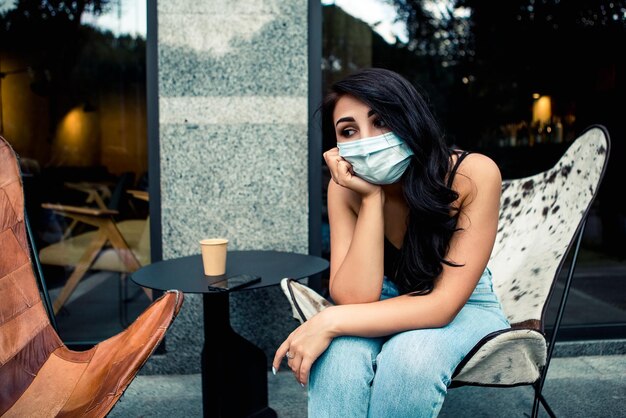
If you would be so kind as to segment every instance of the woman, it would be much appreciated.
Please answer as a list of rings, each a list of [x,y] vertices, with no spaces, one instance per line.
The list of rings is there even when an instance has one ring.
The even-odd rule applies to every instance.
[[[491,273],[486,266],[496,237],[501,181],[499,169],[492,160],[481,154],[449,150],[428,106],[412,85],[396,73],[381,69],[366,69],[352,75],[334,85],[323,106],[323,114],[329,134],[337,138],[337,147],[325,152],[324,157],[332,176],[328,190],[328,208],[331,234],[330,295],[336,305],[325,309],[294,330],[278,349],[273,364],[275,372],[284,356],[302,387],[308,382],[309,417],[400,417],[437,416],[441,407],[455,367],[479,340],[490,333],[510,326],[492,289]]]

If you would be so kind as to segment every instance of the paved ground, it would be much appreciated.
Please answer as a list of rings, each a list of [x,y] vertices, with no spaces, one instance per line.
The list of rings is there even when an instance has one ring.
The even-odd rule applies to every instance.
[[[558,417],[626,417],[626,355],[606,355],[557,358],[552,359],[544,392],[546,398]],[[109,416],[114,417],[201,417],[201,396],[200,375],[137,376]],[[530,387],[494,388],[463,387],[450,390],[439,417],[529,417],[532,405],[532,391]],[[281,418],[306,418],[306,391],[297,384],[290,373],[280,371],[276,377],[268,373],[270,404]],[[549,416],[540,409],[540,418]]]

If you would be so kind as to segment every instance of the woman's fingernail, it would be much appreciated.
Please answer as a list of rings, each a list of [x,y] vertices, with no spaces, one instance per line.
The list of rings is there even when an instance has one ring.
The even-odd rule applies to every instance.
[[[276,375],[276,369],[273,365],[272,368],[273,375]]]

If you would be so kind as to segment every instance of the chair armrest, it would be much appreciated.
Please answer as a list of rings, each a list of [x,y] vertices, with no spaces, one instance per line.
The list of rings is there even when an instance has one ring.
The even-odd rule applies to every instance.
[[[92,192],[99,193],[103,198],[107,198],[111,197],[111,192],[110,187],[114,186],[114,184],[110,182],[64,182],[64,186],[68,188],[80,191],[88,194]]]
[[[283,278],[280,283],[281,288],[291,305],[293,317],[301,323],[328,307],[333,305],[327,300],[321,295],[307,286],[302,284],[291,278]]]
[[[534,329],[514,329],[510,328],[493,332],[482,338],[458,365],[452,376],[451,387],[466,385],[509,386],[534,383],[540,376],[540,370],[546,364],[547,354],[547,343],[543,334]]]
[[[147,191],[131,189],[130,189],[126,192],[130,194],[135,198],[146,201],[149,201],[149,195]]]
[[[179,312],[183,302],[183,293],[175,290],[169,290],[147,308],[126,330],[101,342],[90,350],[88,363],[64,405],[65,416],[99,417],[106,416],[127,388],[140,369],[152,355]],[[59,349],[58,357],[73,359],[82,353],[71,352],[64,346]]]
[[[42,203],[42,207],[46,209],[56,210],[57,211],[84,215],[99,216],[104,216],[117,215],[119,212],[115,210],[90,208],[58,204],[46,203]]]

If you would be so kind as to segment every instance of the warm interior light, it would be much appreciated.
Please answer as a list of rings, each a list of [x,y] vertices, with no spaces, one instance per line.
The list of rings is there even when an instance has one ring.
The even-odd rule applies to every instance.
[[[61,122],[59,125],[58,138],[63,142],[69,145],[78,146],[85,138],[85,130],[86,126],[84,113],[80,107],[76,107],[69,112]]]
[[[532,115],[532,120],[533,124],[537,123],[541,125],[544,125],[549,123],[551,119],[551,100],[550,96],[540,96],[533,104]]]
[[[62,165],[69,165],[84,166],[96,163],[99,151],[99,142],[98,119],[96,112],[84,112],[82,106],[77,106],[70,110],[60,122],[57,128],[54,144],[55,163]]]
[[[535,100],[540,98],[540,94],[538,93],[533,93],[533,95],[532,96],[534,100],[535,98]]]

